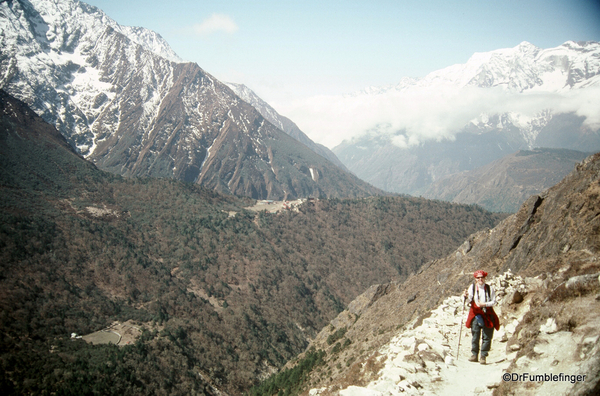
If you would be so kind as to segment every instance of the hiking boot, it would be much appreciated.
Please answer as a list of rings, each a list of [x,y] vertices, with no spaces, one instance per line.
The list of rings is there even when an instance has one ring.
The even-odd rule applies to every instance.
[[[478,357],[477,355],[473,355],[467,360],[470,362],[476,362],[478,361]]]
[[[481,363],[479,364],[485,365],[486,363],[486,357],[484,357],[482,356],[479,361]]]

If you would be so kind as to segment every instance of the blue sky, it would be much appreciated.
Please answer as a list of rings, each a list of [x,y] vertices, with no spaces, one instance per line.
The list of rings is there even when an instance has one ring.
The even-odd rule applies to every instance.
[[[393,1],[389,0],[355,1],[318,1],[178,0],[163,1],[143,0],[90,0],[86,2],[97,6],[122,25],[142,26],[159,32],[182,58],[198,63],[201,67],[221,80],[246,84],[274,106],[282,101],[314,95],[344,94],[372,86],[395,84],[403,77],[422,77],[430,72],[458,63],[465,63],[473,53],[513,47],[526,40],[541,48],[555,47],[569,40],[600,41],[600,5],[598,0],[529,0]]]
[[[395,85],[404,77],[423,77],[432,72],[456,64],[466,63],[474,53],[514,47],[525,41],[541,48],[554,48],[568,41],[600,41],[600,0],[421,0],[321,1],[199,0],[88,0],[121,25],[142,26],[159,32],[183,60],[194,62],[221,81],[245,84],[282,114],[293,120],[311,139],[330,148],[375,128],[381,133],[407,130],[405,146],[433,139],[451,139],[456,131],[480,113],[493,112],[492,105],[503,102],[506,111],[516,111],[532,118],[538,110],[572,103],[561,97],[559,101],[538,104],[524,103],[512,97],[456,96],[450,92],[442,104],[437,92],[433,98],[405,96],[393,98],[384,95],[376,100],[364,101],[361,97],[343,96],[373,86]],[[585,115],[600,127],[597,99],[586,97],[580,100],[594,104]],[[579,111],[578,101],[569,108]],[[597,90],[585,95],[598,96]],[[390,131],[379,131],[385,125]]]

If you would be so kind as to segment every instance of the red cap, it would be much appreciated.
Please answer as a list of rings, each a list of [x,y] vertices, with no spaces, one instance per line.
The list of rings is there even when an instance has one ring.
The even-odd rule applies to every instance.
[[[487,277],[488,273],[482,270],[479,270],[474,272],[474,277],[476,278],[480,276]]]

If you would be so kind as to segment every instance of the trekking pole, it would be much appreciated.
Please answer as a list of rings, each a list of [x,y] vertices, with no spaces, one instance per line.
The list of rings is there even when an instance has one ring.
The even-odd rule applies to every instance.
[[[458,343],[456,360],[458,360],[459,357],[460,343],[461,338],[462,334],[462,326],[464,317],[464,313],[466,297],[463,296],[463,307],[461,315],[461,323],[459,329],[459,339]]]

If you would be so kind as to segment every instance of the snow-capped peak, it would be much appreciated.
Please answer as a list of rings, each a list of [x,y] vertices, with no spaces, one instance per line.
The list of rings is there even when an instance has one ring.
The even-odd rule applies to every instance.
[[[555,48],[541,49],[528,42],[524,41],[514,47],[473,54],[466,63],[453,65],[433,72],[420,79],[403,78],[398,85],[391,87],[370,88],[363,93],[383,93],[393,90],[399,91],[417,88],[429,88],[442,85],[458,88],[472,86],[484,88],[501,87],[512,92],[523,92],[530,90],[556,92],[592,85],[600,85],[600,43],[596,42],[577,43],[569,41]]]
[[[145,49],[171,61],[182,62],[181,58],[172,50],[168,44],[159,34],[146,28],[122,26],[108,16],[98,8],[78,0],[57,0],[53,1],[41,0],[31,0],[27,2],[21,2],[21,8],[10,7],[5,1],[6,8],[2,9],[2,13],[23,11],[23,15],[17,15],[22,22],[26,18],[35,21],[32,33],[37,41],[55,51],[64,52],[71,52],[81,42],[94,43],[101,34],[109,27],[122,34]],[[9,30],[6,25],[11,19],[5,16],[0,24],[1,31]]]
[[[31,0],[26,2],[0,2],[0,47],[3,53],[0,59],[0,88],[4,89],[31,105],[34,110],[64,133],[67,129],[75,136],[70,143],[86,156],[92,153],[98,141],[94,123],[106,106],[117,96],[114,75],[117,66],[106,63],[113,53],[121,54],[125,62],[132,61],[138,47],[143,59],[154,57],[166,63],[182,61],[159,34],[145,28],[121,26],[99,9],[77,0]],[[148,83],[141,90],[145,92],[144,109],[155,104],[157,93],[148,89]],[[118,49],[131,48],[129,55]]]
[[[141,27],[121,26],[122,32],[130,39],[148,50],[169,60],[180,63],[184,61],[176,54],[165,40],[157,33],[151,30]]]

